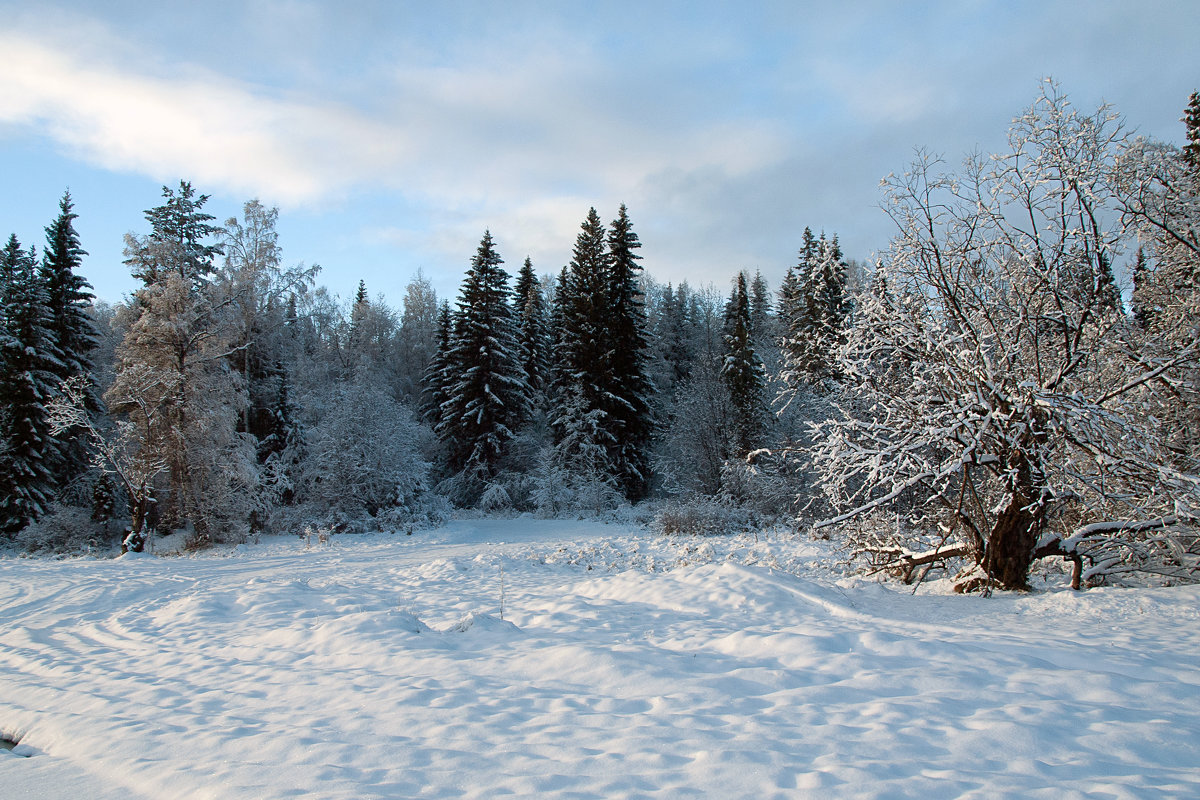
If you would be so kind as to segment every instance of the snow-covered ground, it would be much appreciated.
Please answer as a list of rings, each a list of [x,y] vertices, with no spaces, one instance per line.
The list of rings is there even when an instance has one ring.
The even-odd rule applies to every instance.
[[[13,753],[0,748],[0,798],[133,798],[280,798],[961,797],[1200,797],[1200,589],[1054,591],[1029,596],[961,597],[839,578],[823,545],[788,537],[666,538],[625,526],[518,519],[455,521],[443,529],[396,535],[338,536],[326,547],[287,538],[196,556],[61,560],[0,558],[0,734],[20,742]]]

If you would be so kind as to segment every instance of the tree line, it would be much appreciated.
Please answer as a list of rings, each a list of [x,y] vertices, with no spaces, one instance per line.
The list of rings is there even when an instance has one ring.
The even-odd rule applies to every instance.
[[[556,514],[603,510],[652,497],[694,498],[838,534],[867,569],[919,580],[933,570],[955,570],[961,588],[1025,588],[1035,559],[1052,556],[1070,564],[1076,585],[1137,572],[1176,581],[1197,573],[1200,439],[1197,415],[1200,97],[1190,98],[1182,148],[1133,136],[1109,107],[1082,114],[1050,83],[1033,105],[1013,122],[1006,152],[951,168],[927,154],[885,184],[885,208],[899,232],[870,269],[844,257],[838,237],[804,229],[797,259],[774,292],[760,273],[737,272],[729,290],[658,283],[641,268],[640,240],[624,205],[606,226],[593,208],[580,225],[569,265],[540,277],[527,257],[512,279],[490,230],[483,234],[452,307],[419,272],[396,310],[361,286],[347,304],[314,285],[318,267],[284,266],[274,210],[252,201],[222,226],[203,210],[207,199],[184,181],[145,214],[150,233],[126,237],[126,263],[143,285],[116,308],[92,303],[68,194],[40,257],[10,236],[2,264],[3,530],[29,543],[117,526],[134,549],[157,531],[184,528],[197,544],[306,524],[410,525],[444,516],[451,506]]]

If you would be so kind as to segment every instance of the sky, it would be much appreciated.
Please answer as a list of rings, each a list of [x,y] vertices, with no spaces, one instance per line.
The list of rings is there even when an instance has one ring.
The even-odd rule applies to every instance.
[[[528,255],[539,273],[558,273],[591,206],[610,221],[624,202],[643,244],[644,267],[656,280],[727,286],[738,270],[760,270],[774,287],[796,257],[804,227],[838,234],[846,256],[866,261],[887,246],[893,225],[880,210],[880,178],[903,170],[922,146],[955,162],[970,152],[999,150],[1010,123],[1052,77],[1082,111],[1108,101],[1142,134],[1178,143],[1187,96],[1200,86],[1200,2],[1019,2],[796,2],[403,2],[272,0],[189,2],[0,2],[0,232],[40,246],[64,190],[70,188],[87,257],[82,270],[99,298],[114,303],[138,286],[122,262],[123,236],[149,232],[143,211],[160,203],[162,187],[185,179],[211,198],[205,208],[222,222],[253,198],[280,209],[278,229],[286,263],[320,264],[318,284],[349,298],[360,282],[396,306],[419,268],[443,297],[453,298],[484,230],[490,230],[512,274]]]

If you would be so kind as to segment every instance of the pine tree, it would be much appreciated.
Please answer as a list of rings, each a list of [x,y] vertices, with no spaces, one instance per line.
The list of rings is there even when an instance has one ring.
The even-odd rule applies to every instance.
[[[612,423],[611,432],[617,444],[613,459],[618,481],[626,497],[632,501],[648,494],[650,478],[650,442],[653,430],[650,400],[654,388],[647,374],[648,349],[644,303],[638,280],[642,267],[637,263],[642,257],[634,252],[642,246],[628,216],[626,206],[621,204],[617,218],[611,224],[607,239],[610,260],[607,303],[610,322],[608,332],[611,351],[611,386],[604,396],[608,401],[608,416]]]
[[[20,530],[44,512],[56,491],[54,470],[57,447],[51,435],[46,403],[57,393],[63,364],[57,353],[46,289],[36,270],[37,257],[35,249],[23,250],[16,236],[11,235],[0,257],[0,273],[4,280],[3,313],[4,326],[0,340],[0,514],[0,529],[10,533]]]
[[[93,299],[88,282],[78,272],[85,254],[73,223],[76,218],[69,190],[60,201],[60,213],[53,223],[45,229],[47,242],[40,268],[41,280],[45,288],[51,338],[62,365],[54,373],[60,382],[77,378],[84,381],[86,410],[93,419],[103,413],[103,405],[93,378],[94,367],[91,353],[97,346],[99,336],[88,310]],[[86,437],[72,436],[57,442],[58,457],[55,464],[56,480],[62,486],[84,474],[90,465],[90,453]]]
[[[531,260],[527,256],[516,280],[515,296],[518,324],[518,337],[521,350],[521,358],[530,392],[536,398],[543,398],[549,383],[550,341],[550,323],[544,295],[539,280],[534,272]]]
[[[441,419],[435,431],[448,444],[450,468],[488,483],[496,476],[508,442],[512,439],[517,428],[529,415],[529,397],[516,336],[516,326],[509,300],[508,275],[501,267],[503,260],[495,250],[490,232],[485,232],[462,287],[449,359],[454,380],[441,407]]]
[[[734,425],[735,430],[734,453],[741,458],[760,444],[765,424],[766,413],[764,399],[765,377],[762,364],[755,351],[751,335],[751,313],[745,273],[739,273],[728,313],[726,341],[727,348],[721,376],[728,388],[735,414]]]

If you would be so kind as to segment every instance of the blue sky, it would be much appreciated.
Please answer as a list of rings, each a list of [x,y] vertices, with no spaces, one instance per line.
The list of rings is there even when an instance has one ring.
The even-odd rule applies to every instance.
[[[159,202],[161,186],[185,178],[211,197],[208,209],[222,221],[252,197],[281,208],[280,237],[287,261],[321,264],[319,283],[346,297],[360,280],[398,306],[406,283],[422,267],[442,296],[453,296],[484,229],[490,228],[512,272],[528,254],[540,273],[555,272],[568,261],[578,226],[591,205],[610,220],[624,201],[643,243],[644,265],[660,281],[714,282],[724,289],[737,269],[761,269],[774,286],[795,257],[804,226],[838,232],[847,255],[865,260],[888,243],[891,225],[878,209],[880,178],[907,165],[919,145],[956,160],[972,149],[999,149],[1010,120],[1033,101],[1043,77],[1052,75],[1081,109],[1109,101],[1143,134],[1179,141],[1183,105],[1200,83],[1200,2],[850,2],[835,10],[828,3],[631,3],[307,2],[299,0],[212,2],[0,2],[0,232],[39,244],[65,187],[73,193],[87,259],[84,272],[101,298],[114,302],[136,286],[121,262],[123,233],[148,231],[142,212]]]

